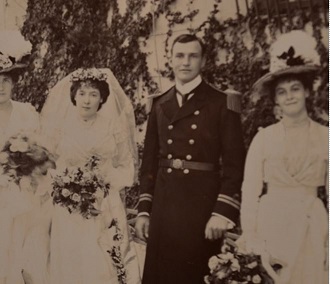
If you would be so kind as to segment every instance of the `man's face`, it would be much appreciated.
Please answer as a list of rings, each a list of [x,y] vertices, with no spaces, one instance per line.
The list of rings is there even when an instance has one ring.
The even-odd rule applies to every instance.
[[[178,42],[174,44],[170,61],[170,64],[173,70],[176,79],[179,83],[184,84],[189,82],[196,78],[200,73],[201,70],[205,63],[205,59],[202,55],[202,49],[200,43],[197,41],[191,41],[193,42],[183,43]]]

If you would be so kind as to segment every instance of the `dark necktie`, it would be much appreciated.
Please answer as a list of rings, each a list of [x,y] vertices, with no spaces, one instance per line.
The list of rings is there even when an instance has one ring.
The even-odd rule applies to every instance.
[[[186,94],[182,94],[177,88],[176,91],[182,98],[182,105],[184,105],[187,101],[189,96],[194,93],[195,89]]]

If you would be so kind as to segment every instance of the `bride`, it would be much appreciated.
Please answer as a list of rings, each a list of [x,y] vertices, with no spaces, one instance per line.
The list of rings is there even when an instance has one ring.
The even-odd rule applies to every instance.
[[[136,145],[134,141],[134,132],[135,126],[133,109],[128,99],[112,73],[109,69],[94,69],[78,69],[60,81],[51,91],[41,114],[41,122],[42,132],[48,140],[48,145],[56,155],[57,174],[66,169],[81,168],[93,157],[97,157],[99,170],[105,181],[110,183],[109,194],[103,198],[98,197],[94,205],[97,213],[90,217],[71,210],[69,206],[55,198],[55,189],[52,195],[54,199],[54,209],[52,221],[50,249],[50,283],[104,284],[109,283],[141,283],[136,255],[131,244],[126,217],[125,210],[119,193],[124,187],[132,185],[135,175]],[[69,193],[64,187],[61,192],[63,193],[62,200],[68,197],[64,192]],[[79,191],[83,190],[82,186]]]

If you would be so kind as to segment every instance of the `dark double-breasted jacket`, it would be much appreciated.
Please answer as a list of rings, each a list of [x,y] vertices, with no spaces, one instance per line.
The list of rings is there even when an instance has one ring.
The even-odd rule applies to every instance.
[[[201,283],[201,278],[207,271],[207,265],[208,259],[211,255],[219,252],[219,243],[206,240],[204,234],[206,223],[212,214],[220,215],[236,223],[238,217],[240,204],[235,195],[239,195],[243,174],[245,152],[243,144],[241,125],[239,114],[229,109],[227,95],[213,88],[203,81],[195,90],[193,96],[180,108],[178,104],[174,87],[154,100],[148,122],[143,159],[141,169],[139,213],[149,213],[151,218],[143,283]],[[221,175],[219,170],[207,171],[159,166],[162,159],[169,160],[175,159],[212,164],[216,166],[221,162]]]

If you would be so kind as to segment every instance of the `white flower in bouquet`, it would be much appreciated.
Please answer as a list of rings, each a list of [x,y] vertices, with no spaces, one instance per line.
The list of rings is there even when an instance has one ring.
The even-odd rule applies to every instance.
[[[235,258],[231,260],[231,265],[230,267],[232,271],[240,271],[240,267],[241,269],[239,262],[236,258]]]
[[[205,276],[204,277],[204,283],[207,284],[211,284],[210,279],[209,281],[209,276],[207,275]]]
[[[229,273],[228,269],[224,270],[224,269],[216,273],[216,277],[221,280],[222,279],[226,278],[228,275],[228,271]]]
[[[246,265],[247,268],[252,269],[258,266],[258,264],[255,260],[254,262],[252,262]]]
[[[63,188],[61,192],[62,196],[67,197],[71,195],[70,189],[69,191],[67,188]]]
[[[29,149],[29,144],[25,141],[17,139],[12,139],[11,142],[10,151],[15,152],[20,152],[24,153],[28,151]]]
[[[209,269],[210,267],[211,272],[215,271],[219,265],[219,258],[217,256],[213,256],[209,259],[208,264]]]
[[[222,253],[217,255],[219,265],[223,265],[228,263],[228,262],[233,260],[234,259],[234,255],[231,253],[229,252],[225,252],[227,253]]]
[[[58,176],[55,170],[54,169],[51,173],[50,172],[51,176],[53,179],[58,185],[58,186],[63,187],[65,186],[65,184],[62,179]]]
[[[76,202],[80,202],[81,198],[79,194],[75,193],[71,196],[71,199]]]
[[[252,277],[252,282],[258,284],[262,282],[262,281],[261,277],[257,274]]]
[[[82,187],[83,187],[87,185],[88,180],[81,180],[77,183]]]
[[[82,177],[84,181],[87,181],[92,180],[93,175],[91,174],[93,173],[87,172],[86,171],[84,172]]]
[[[63,182],[66,183],[70,183],[71,182],[71,178],[68,176],[63,176],[62,179]]]

